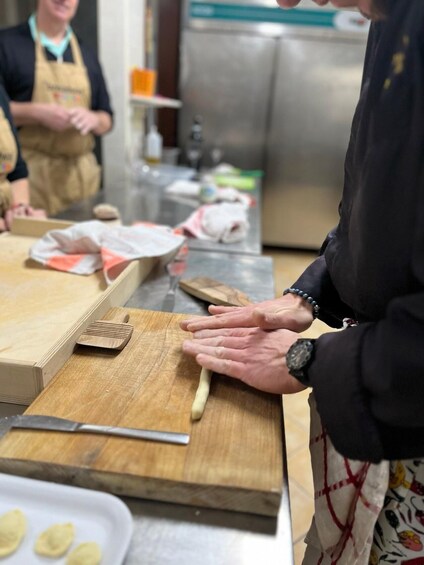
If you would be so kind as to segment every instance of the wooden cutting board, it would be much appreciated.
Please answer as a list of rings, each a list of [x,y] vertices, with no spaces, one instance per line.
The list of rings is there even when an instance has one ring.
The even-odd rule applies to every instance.
[[[186,315],[127,309],[134,336],[120,353],[78,347],[62,369],[25,413],[57,416],[87,423],[146,428],[191,433],[190,444],[186,447],[122,438],[83,434],[13,430],[0,441],[0,472],[10,473],[108,491],[116,494],[275,516],[281,502],[283,480],[282,439],[282,406],[280,397],[259,392],[229,378],[214,375],[210,396],[203,418],[198,422],[191,423],[190,412],[201,369],[193,359],[181,353],[181,342],[190,335],[179,328],[179,323]]]
[[[230,306],[245,306],[251,304],[251,301],[247,295],[241,291],[222,282],[208,277],[196,277],[194,278],[180,280],[179,285],[185,292],[212,304]]]

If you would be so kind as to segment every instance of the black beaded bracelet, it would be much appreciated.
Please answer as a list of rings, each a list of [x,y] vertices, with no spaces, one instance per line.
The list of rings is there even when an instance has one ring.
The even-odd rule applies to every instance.
[[[283,296],[287,294],[294,294],[299,296],[311,305],[313,309],[312,311],[314,319],[318,318],[320,308],[316,301],[310,296],[306,293],[300,289],[294,288],[288,288],[283,291]]]

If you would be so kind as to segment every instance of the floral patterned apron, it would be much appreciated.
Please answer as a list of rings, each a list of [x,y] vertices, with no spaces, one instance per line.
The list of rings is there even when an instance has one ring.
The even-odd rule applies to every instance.
[[[307,547],[303,563],[307,565],[380,565],[386,564],[407,565],[424,565],[424,460],[386,461],[376,464],[350,460],[342,456],[336,451],[321,422],[312,393],[309,400],[311,408],[311,433],[310,444],[312,468],[314,481],[315,513],[311,528],[306,537]]]

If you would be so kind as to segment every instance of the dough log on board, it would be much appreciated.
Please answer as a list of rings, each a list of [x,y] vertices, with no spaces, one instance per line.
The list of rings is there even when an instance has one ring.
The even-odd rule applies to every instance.
[[[198,420],[202,417],[206,404],[209,394],[212,373],[209,369],[202,368],[200,375],[199,383],[198,388],[196,392],[195,398],[192,406],[191,415],[192,420]]]

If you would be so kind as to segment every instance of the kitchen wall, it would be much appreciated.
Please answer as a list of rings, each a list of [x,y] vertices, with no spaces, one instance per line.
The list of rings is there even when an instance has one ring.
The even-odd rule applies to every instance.
[[[124,172],[128,170],[135,141],[143,132],[143,124],[138,115],[133,115],[129,105],[130,83],[130,69],[135,66],[143,66],[144,60],[144,28],[145,0],[97,0],[98,14],[99,54],[108,83],[109,90],[112,98],[115,115],[113,132],[104,137],[103,146],[104,187],[106,194],[110,191],[118,190],[122,185]],[[95,0],[82,0],[86,2]]]

